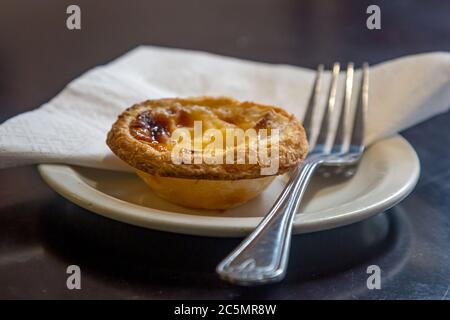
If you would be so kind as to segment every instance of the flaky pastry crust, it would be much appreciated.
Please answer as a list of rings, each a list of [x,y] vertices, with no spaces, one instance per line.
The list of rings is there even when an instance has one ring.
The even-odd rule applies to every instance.
[[[171,148],[174,142],[170,139],[172,131],[179,127],[191,128],[194,120],[205,120],[205,127],[215,127],[220,129],[238,127],[243,129],[254,128],[255,130],[276,128],[280,130],[279,143],[279,169],[277,175],[283,173],[304,160],[308,151],[308,145],[304,129],[296,118],[281,108],[249,102],[240,102],[234,99],[225,97],[198,97],[194,98],[182,98],[150,100],[134,105],[121,114],[113,125],[107,136],[107,144],[118,157],[134,168],[147,173],[164,177],[172,177],[196,179],[223,180],[249,179],[262,177],[261,173],[262,163],[251,164],[247,161],[243,164],[204,164],[174,164],[171,157]]]

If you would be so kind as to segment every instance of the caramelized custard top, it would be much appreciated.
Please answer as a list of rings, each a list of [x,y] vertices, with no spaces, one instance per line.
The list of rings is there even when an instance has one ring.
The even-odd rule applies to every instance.
[[[167,142],[168,137],[170,137],[170,133],[168,127],[168,118],[160,115],[156,114],[150,110],[141,113],[131,122],[130,127],[130,132],[136,139],[144,141],[150,143],[154,147],[161,151],[165,150],[164,146]]]
[[[227,128],[237,128],[246,129],[253,128],[257,131],[260,129],[268,129],[276,127],[282,127],[287,118],[277,117],[275,112],[270,109],[249,107],[247,108],[237,108],[230,106],[211,107],[207,106],[174,104],[173,106],[156,107],[139,113],[131,123],[129,127],[131,135],[138,140],[146,142],[159,151],[169,151],[175,142],[170,139],[172,132],[177,128],[188,128],[193,133],[194,121],[202,121],[202,128],[203,132],[211,128],[224,130]]]

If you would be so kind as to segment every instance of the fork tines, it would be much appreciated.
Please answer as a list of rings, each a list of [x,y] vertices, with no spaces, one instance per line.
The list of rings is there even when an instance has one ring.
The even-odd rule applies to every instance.
[[[362,152],[364,146],[365,120],[367,114],[368,102],[368,63],[364,63],[362,66],[358,96],[355,110],[352,113],[352,104],[355,87],[354,83],[355,73],[353,63],[348,63],[346,73],[344,85],[344,93],[341,108],[337,108],[337,96],[340,68],[340,63],[334,63],[331,73],[331,79],[328,91],[325,108],[318,125],[314,128],[313,116],[319,116],[321,109],[318,105],[322,84],[324,71],[324,65],[319,65],[317,71],[313,87],[304,118],[303,124],[307,133],[311,152],[330,153],[346,153],[354,151]],[[335,119],[339,119],[337,125],[332,126]]]

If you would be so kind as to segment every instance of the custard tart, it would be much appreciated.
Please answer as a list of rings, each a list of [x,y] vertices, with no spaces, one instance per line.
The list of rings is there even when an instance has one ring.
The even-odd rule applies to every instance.
[[[226,97],[197,97],[150,100],[134,105],[121,114],[113,125],[107,136],[107,144],[116,155],[135,169],[138,176],[144,180],[157,195],[171,202],[190,208],[215,209],[227,209],[244,203],[260,194],[276,176],[284,173],[304,160],[308,151],[308,145],[304,129],[296,118],[280,108],[251,102],[242,102]]]

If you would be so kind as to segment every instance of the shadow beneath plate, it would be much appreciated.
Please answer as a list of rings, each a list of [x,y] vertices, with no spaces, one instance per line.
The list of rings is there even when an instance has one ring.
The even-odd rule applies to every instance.
[[[45,211],[40,220],[40,226],[42,241],[47,250],[68,263],[82,266],[83,271],[105,281],[114,282],[126,281],[134,288],[144,288],[148,290],[158,290],[176,287],[190,287],[197,296],[207,298],[277,298],[277,287],[295,286],[309,280],[332,276],[387,252],[396,244],[398,231],[398,216],[394,215],[380,214],[361,222],[331,230],[293,236],[290,261],[287,279],[280,284],[250,288],[233,286],[219,280],[214,273],[215,266],[242,240],[235,238],[212,238],[182,235],[150,230],[125,224],[105,218],[82,209],[71,203],[63,200],[55,201]],[[179,295],[169,297],[173,298],[190,298],[188,293],[180,291]]]

